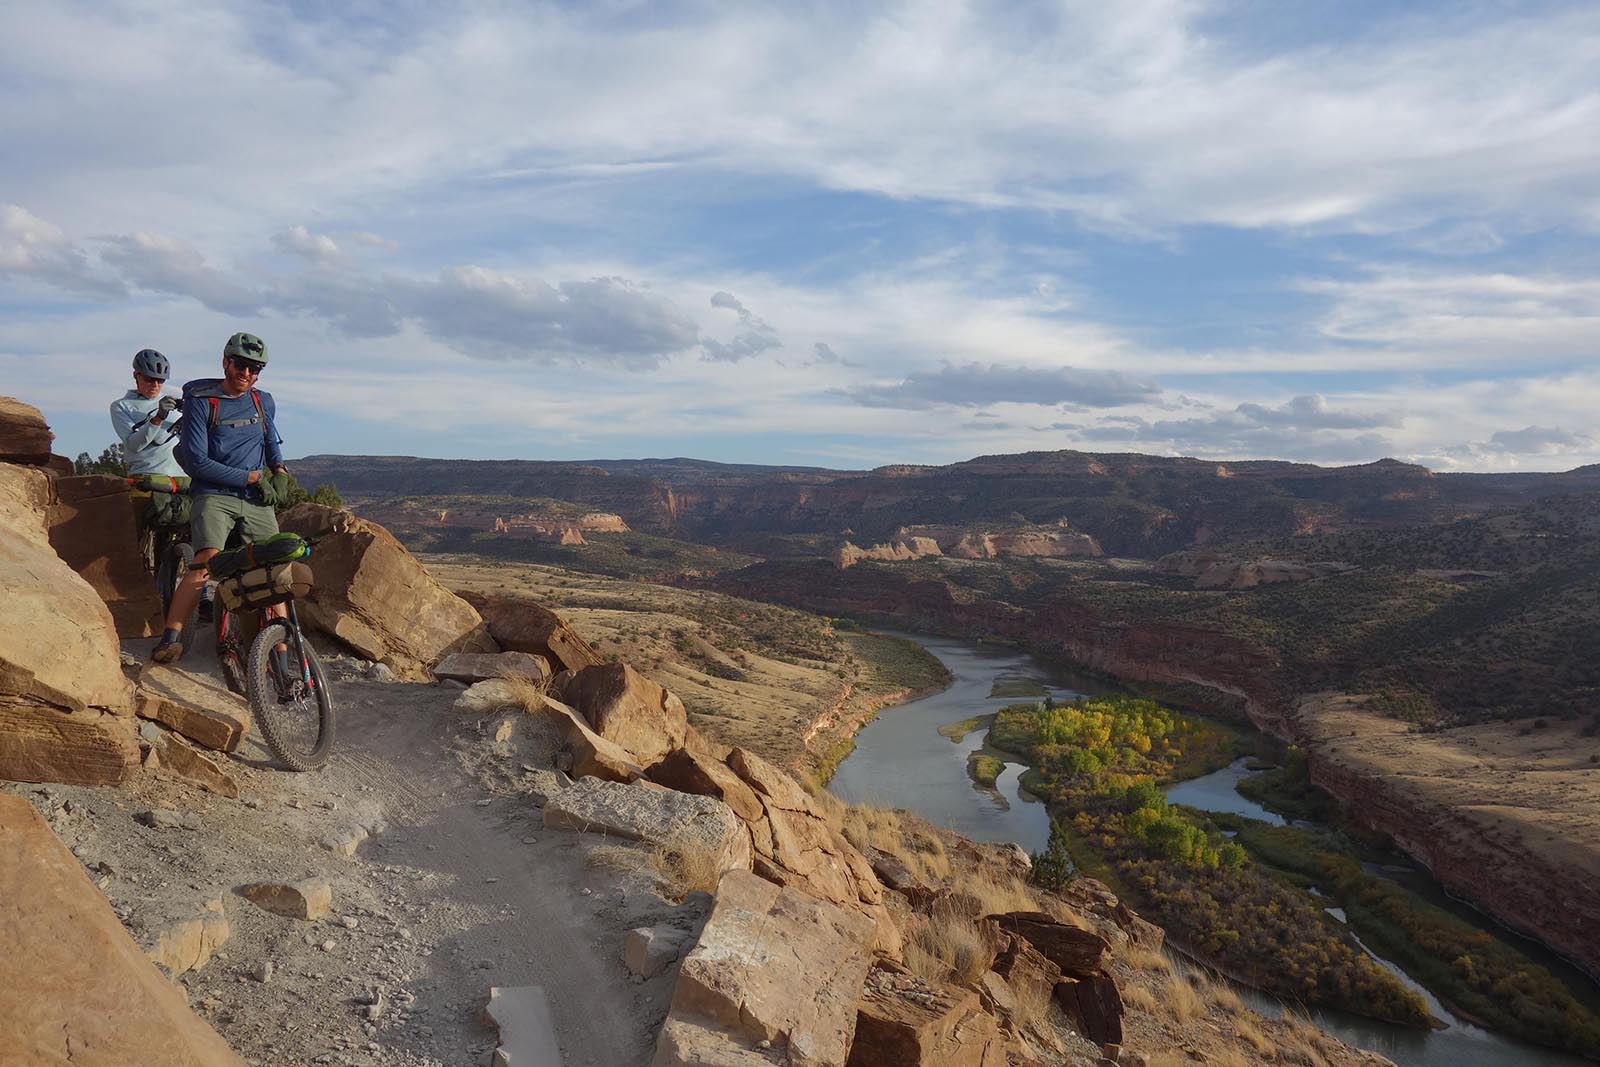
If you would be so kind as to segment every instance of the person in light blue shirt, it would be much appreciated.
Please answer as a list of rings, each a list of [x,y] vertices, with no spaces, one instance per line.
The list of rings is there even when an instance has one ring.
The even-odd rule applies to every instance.
[[[150,474],[180,477],[186,474],[174,454],[180,437],[180,400],[175,396],[163,395],[162,387],[170,375],[171,367],[168,358],[153,349],[142,349],[133,359],[134,388],[110,405],[110,415],[114,431],[122,444],[130,475]]]

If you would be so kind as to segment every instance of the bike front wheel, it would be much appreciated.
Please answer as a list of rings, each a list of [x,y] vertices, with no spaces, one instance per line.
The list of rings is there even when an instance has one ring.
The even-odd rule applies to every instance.
[[[250,706],[267,745],[280,762],[292,770],[305,771],[321,766],[329,757],[334,737],[334,714],[331,693],[316,654],[302,634],[298,641],[288,621],[279,617],[265,620],[249,651],[246,684]],[[281,658],[274,655],[274,647],[280,644],[289,646]]]

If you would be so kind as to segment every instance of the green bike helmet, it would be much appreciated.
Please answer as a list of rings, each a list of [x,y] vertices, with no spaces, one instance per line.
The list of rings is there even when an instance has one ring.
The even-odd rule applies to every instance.
[[[263,341],[253,334],[241,332],[231,336],[225,346],[223,354],[225,358],[238,358],[264,364],[268,361],[267,349]]]

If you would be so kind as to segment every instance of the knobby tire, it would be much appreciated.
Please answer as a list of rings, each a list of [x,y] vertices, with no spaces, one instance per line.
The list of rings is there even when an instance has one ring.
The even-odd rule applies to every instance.
[[[308,640],[302,635],[301,645],[309,670],[312,692],[287,703],[280,703],[271,667],[273,647],[279,643],[288,643],[292,669],[295,641],[287,620],[280,618],[264,619],[261,630],[250,647],[247,671],[247,687],[250,706],[270,750],[289,769],[299,771],[312,770],[326,762],[334,740],[334,719],[331,695],[319,661]]]

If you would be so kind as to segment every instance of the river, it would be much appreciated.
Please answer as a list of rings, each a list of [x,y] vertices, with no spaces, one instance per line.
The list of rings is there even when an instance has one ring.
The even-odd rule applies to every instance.
[[[935,824],[945,826],[977,840],[1017,842],[1031,852],[1042,850],[1049,837],[1049,817],[1043,802],[1020,788],[1019,777],[1026,768],[1011,755],[983,748],[986,725],[954,743],[937,729],[1030,697],[990,695],[996,684],[1032,683],[1061,701],[1113,690],[1112,686],[1059,668],[1019,652],[957,639],[900,634],[922,645],[943,662],[955,678],[948,689],[885,711],[857,734],[855,751],[840,763],[828,788],[843,800],[910,809]],[[1317,1024],[1351,1045],[1383,1053],[1402,1067],[1594,1067],[1593,1062],[1520,1042],[1458,1020],[1429,995],[1430,1007],[1448,1026],[1443,1031],[1421,1032],[1327,1010],[1311,1013]],[[1246,773],[1241,760],[1223,771],[1172,787],[1167,794],[1173,801],[1208,810],[1229,811],[1282,824],[1283,820],[1236,793],[1234,783]],[[969,754],[982,749],[1007,760],[993,790],[976,785],[966,772]],[[1277,1000],[1251,990],[1239,991],[1254,1010],[1271,1017],[1281,1013]],[[1418,989],[1395,965],[1379,958],[1379,962]],[[1411,872],[1409,878],[1427,878],[1420,872]]]

